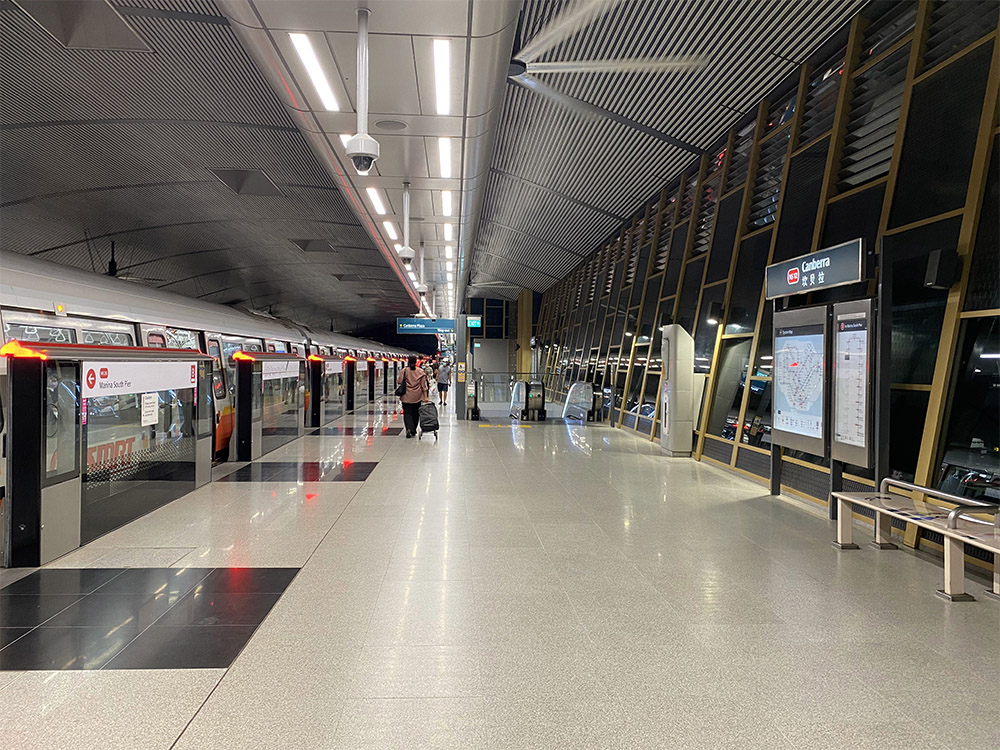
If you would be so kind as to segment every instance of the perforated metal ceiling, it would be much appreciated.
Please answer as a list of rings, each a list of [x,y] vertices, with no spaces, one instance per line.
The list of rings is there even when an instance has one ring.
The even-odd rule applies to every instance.
[[[865,0],[744,0],[735,3],[710,0],[620,2],[537,59],[543,61],[695,55],[707,57],[709,64],[696,72],[534,74],[537,79],[560,91],[705,149],[744,113],[752,108],[795,67],[864,5]],[[692,154],[607,119],[587,119],[521,87],[507,86],[482,219],[473,254],[469,296],[499,296],[500,283],[544,291],[573,268],[649,198],[693,160]],[[573,2],[526,0],[519,35],[523,44]]]
[[[334,323],[344,329],[412,312],[415,305],[351,208],[234,35],[228,21],[209,0],[114,0],[113,4],[153,52],[65,49],[12,2],[0,2],[0,116],[2,120],[2,250],[30,254],[70,265],[104,272],[115,240],[120,276],[213,302],[244,304],[323,329]],[[237,195],[210,170],[262,170],[281,192],[281,196]]]

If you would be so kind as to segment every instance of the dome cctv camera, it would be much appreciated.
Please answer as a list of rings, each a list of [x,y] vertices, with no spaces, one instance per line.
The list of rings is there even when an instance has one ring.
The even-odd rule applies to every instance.
[[[420,297],[424,297],[428,290],[427,286],[423,284],[419,284],[416,288],[417,293]]]
[[[366,133],[360,133],[351,137],[346,143],[346,153],[351,159],[357,172],[362,175],[367,175],[379,156],[380,150],[378,142]]]
[[[405,266],[409,267],[414,259],[415,253],[413,249],[407,246],[403,246],[399,251],[398,254]]]

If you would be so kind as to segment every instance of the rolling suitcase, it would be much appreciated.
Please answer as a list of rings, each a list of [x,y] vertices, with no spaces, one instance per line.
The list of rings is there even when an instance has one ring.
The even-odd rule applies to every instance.
[[[420,431],[418,434],[418,439],[424,433],[433,432],[436,439],[439,426],[438,413],[435,405],[431,402],[422,402],[419,408],[419,425]]]

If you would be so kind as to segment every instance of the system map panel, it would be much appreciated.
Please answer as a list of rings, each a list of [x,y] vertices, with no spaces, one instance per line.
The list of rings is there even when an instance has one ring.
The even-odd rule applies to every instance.
[[[774,428],[814,438],[823,438],[824,358],[824,325],[808,325],[783,328],[776,331],[774,362],[775,405]]]

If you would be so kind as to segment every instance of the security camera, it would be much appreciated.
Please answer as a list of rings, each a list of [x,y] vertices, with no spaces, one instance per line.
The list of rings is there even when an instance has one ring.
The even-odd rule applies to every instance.
[[[403,262],[405,266],[409,267],[414,259],[415,253],[411,247],[407,246],[403,246],[398,252],[399,257]]]
[[[428,288],[425,284],[419,284],[416,288],[418,295],[422,298],[427,294]]]
[[[357,172],[362,175],[367,175],[378,158],[380,151],[378,142],[366,133],[359,133],[351,137],[346,143],[346,153],[351,159]]]

